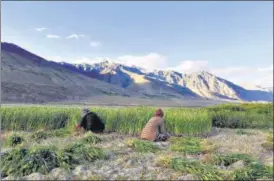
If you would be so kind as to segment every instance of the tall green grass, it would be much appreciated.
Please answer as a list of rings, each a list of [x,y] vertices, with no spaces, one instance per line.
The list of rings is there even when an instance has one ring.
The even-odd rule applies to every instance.
[[[225,128],[257,128],[261,129],[268,128],[272,128],[273,126],[273,104],[258,104],[250,103],[248,104],[239,104],[241,105],[227,104],[208,108],[208,110],[212,118],[212,122],[213,126]]]
[[[78,109],[70,108],[69,109],[65,108],[54,108],[47,106],[49,107],[1,107],[1,128],[4,130],[23,130],[30,131],[40,129],[54,129],[66,127],[69,123],[71,121],[75,118],[75,114],[80,117],[80,113]]]
[[[194,108],[190,109],[168,109],[166,112],[165,119],[168,120],[166,124],[166,128],[173,131],[171,132],[177,134],[183,133],[187,135],[198,135],[202,133],[207,133],[211,131],[212,125],[211,117],[207,110],[205,109],[195,108],[197,109]]]
[[[176,134],[197,135],[208,133],[211,131],[212,126],[234,128],[273,128],[273,104],[246,104],[238,105],[228,104],[219,106],[206,108],[173,108],[165,109],[165,127],[168,132]],[[40,106],[42,107],[1,107],[1,126],[2,130],[19,130],[32,131],[41,129],[46,130],[58,129],[61,128],[70,129],[74,128],[75,124],[80,121],[81,108],[63,107]],[[107,108],[93,107],[91,110],[97,113],[106,123],[106,131],[112,131],[125,134],[138,135],[147,122],[154,115],[155,108],[147,107],[135,107],[113,108]]]
[[[80,119],[81,108],[77,108],[34,107],[33,107],[1,107],[2,121],[2,130],[19,130],[32,131],[40,129],[49,130],[63,128],[72,129]],[[138,135],[149,119],[153,116],[155,109],[147,107],[138,107],[132,108],[92,108],[92,111],[96,112],[106,123],[106,131],[113,131],[125,134]],[[183,109],[175,108],[165,110],[165,125],[166,131],[177,134],[182,133],[189,135],[197,135],[203,133],[207,133],[211,131],[211,118],[206,109]]]
[[[211,112],[212,116],[212,122],[213,126],[224,128],[272,128],[273,126],[273,114],[260,114],[252,112],[239,112],[227,110],[222,110],[218,111]]]
[[[216,106],[210,107],[208,108],[215,111],[226,110],[238,112],[251,112],[260,114],[264,114],[273,113],[273,104],[271,103],[261,104],[263,103],[250,103],[238,104],[234,104],[230,103],[232,104],[224,104]]]

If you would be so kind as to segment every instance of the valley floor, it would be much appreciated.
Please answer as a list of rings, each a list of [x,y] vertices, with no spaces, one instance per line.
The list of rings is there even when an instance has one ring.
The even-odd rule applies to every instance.
[[[30,180],[42,180],[46,179],[71,180],[98,180],[102,179],[109,180],[117,179],[150,180],[197,180],[198,178],[194,171],[184,171],[168,167],[160,161],[162,157],[170,156],[183,158],[189,161],[196,161],[206,164],[211,155],[222,154],[222,155],[231,154],[246,154],[258,160],[264,165],[273,166],[273,150],[265,149],[262,145],[266,140],[267,134],[272,133],[273,135],[273,130],[267,131],[251,129],[239,130],[241,129],[226,129],[214,128],[212,133],[205,140],[214,146],[214,151],[210,151],[196,154],[184,154],[180,152],[171,150],[172,142],[164,142],[152,143],[157,146],[157,152],[141,152],[137,150],[128,143],[135,137],[121,135],[114,133],[108,134],[96,135],[103,140],[95,145],[101,148],[108,154],[108,159],[100,159],[90,163],[79,165],[71,171],[67,171],[61,168],[52,169],[49,174],[45,175],[38,173],[33,173],[30,175],[17,179]],[[49,138],[40,142],[39,145],[57,145],[60,147],[72,142],[76,142],[81,139],[85,135],[76,135],[63,138],[56,138],[58,137]],[[242,164],[242,160],[238,160],[238,161],[228,166],[222,165],[217,166],[218,170],[228,173],[238,169],[244,169],[246,165]],[[1,139],[5,140],[10,133],[2,133]],[[11,148],[2,148],[1,153],[8,152]],[[38,145],[38,143],[26,143],[30,146]],[[10,179],[13,177],[7,177],[2,180]],[[31,133],[23,133],[27,135]]]
[[[120,107],[129,106],[142,106],[163,107],[201,107],[210,106],[227,103],[229,103],[225,101],[213,100],[187,99],[157,99],[139,98],[131,97],[109,96],[95,96],[89,98],[85,100],[57,102],[48,103],[48,105],[53,105],[60,106],[65,105],[66,107],[69,105],[73,107],[76,106],[112,106],[110,107],[116,106]],[[40,105],[38,104],[25,103],[7,102],[2,102],[2,105],[9,106],[21,106],[25,105],[27,106]],[[46,105],[44,104],[39,104],[42,105]],[[235,100],[234,103],[236,103]]]

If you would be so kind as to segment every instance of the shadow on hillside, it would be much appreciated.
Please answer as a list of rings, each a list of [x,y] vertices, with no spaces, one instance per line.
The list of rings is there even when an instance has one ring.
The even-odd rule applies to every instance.
[[[273,92],[269,92],[257,90],[247,90],[247,91],[242,94],[244,95],[241,95],[241,99],[242,98],[247,101],[272,101],[273,103]]]
[[[169,84],[166,82],[162,82],[149,77],[146,77],[146,79],[147,79],[153,83],[155,87],[156,86],[160,89],[170,91],[174,92],[184,97],[193,98],[201,98],[201,97],[188,88],[184,87],[174,84]],[[169,94],[174,96],[172,97],[179,97],[172,94]],[[159,89],[159,92],[160,94],[160,90]],[[162,94],[164,94],[163,92]]]

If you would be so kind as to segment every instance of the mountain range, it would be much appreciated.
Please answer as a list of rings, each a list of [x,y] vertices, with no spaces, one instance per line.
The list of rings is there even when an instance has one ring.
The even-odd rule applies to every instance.
[[[174,71],[156,70],[151,72],[135,66],[129,66],[107,61],[91,64],[72,64],[64,62],[57,63],[53,61],[47,60],[16,45],[11,43],[1,43],[1,86],[2,90],[1,101],[6,102],[43,103],[48,102],[74,101],[86,99],[99,96],[116,96],[132,98],[153,99],[200,100],[215,100],[238,101],[273,101],[273,90],[256,86],[238,85],[229,81],[204,71],[189,74],[185,74]]]

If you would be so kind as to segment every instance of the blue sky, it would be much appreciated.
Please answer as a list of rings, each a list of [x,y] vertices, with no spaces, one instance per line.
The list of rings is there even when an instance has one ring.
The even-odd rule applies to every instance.
[[[1,41],[8,41],[19,45],[43,57],[56,61],[63,61],[75,63],[93,63],[105,59],[126,64],[133,64],[148,69],[171,69],[188,73],[202,70],[206,70],[237,83],[247,82],[269,86],[273,86],[273,2],[161,2],[53,2],[34,2],[2,2],[1,31]]]

